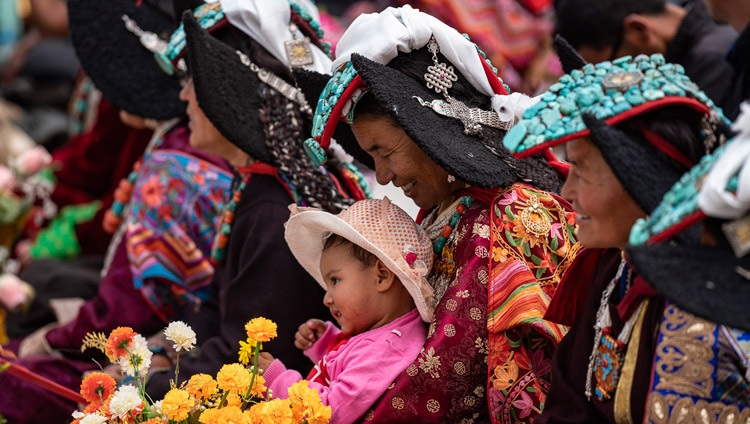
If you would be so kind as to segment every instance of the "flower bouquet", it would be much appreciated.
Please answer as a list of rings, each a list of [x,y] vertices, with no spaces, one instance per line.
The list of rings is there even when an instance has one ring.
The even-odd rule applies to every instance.
[[[145,392],[145,384],[153,353],[149,349],[145,338],[128,327],[117,328],[107,337],[100,333],[87,335],[82,349],[95,348],[104,352],[112,363],[119,364],[124,376],[133,382],[118,387],[114,378],[103,372],[94,372],[86,376],[82,382],[80,393],[88,403],[83,410],[72,413],[75,424],[134,423],[162,424],[183,423],[242,423],[249,424],[272,423],[298,423],[319,424],[328,423],[332,408],[323,405],[317,391],[308,387],[306,381],[301,381],[288,389],[289,399],[275,399],[265,386],[265,381],[256,363],[263,343],[276,337],[276,324],[264,318],[256,318],[249,321],[245,327],[249,339],[240,342],[239,363],[224,365],[215,377],[205,374],[197,374],[179,384],[179,353],[193,349],[196,341],[194,331],[181,321],[172,322],[165,330],[165,338],[173,343],[178,356],[171,390],[160,400],[151,399]]]

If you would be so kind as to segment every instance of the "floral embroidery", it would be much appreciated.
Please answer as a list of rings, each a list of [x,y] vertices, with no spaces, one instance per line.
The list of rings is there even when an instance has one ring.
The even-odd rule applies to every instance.
[[[419,366],[422,371],[430,374],[434,378],[440,378],[439,369],[441,365],[440,361],[440,357],[435,355],[435,351],[434,348],[430,348],[425,355],[424,359],[419,358],[420,365]]]
[[[543,316],[561,276],[579,249],[575,239],[573,214],[565,202],[548,193],[518,183],[498,194],[492,207],[490,260],[488,325],[489,333],[489,376],[487,388],[493,422],[509,423],[532,421],[540,413],[545,402],[551,368],[551,357],[555,347],[566,331],[564,327],[544,321]]]

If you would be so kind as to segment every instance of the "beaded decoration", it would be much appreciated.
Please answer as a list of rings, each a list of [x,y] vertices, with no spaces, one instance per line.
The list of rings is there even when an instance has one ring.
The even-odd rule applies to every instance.
[[[503,143],[514,155],[524,157],[531,156],[563,142],[588,135],[588,131],[582,119],[582,113],[592,114],[612,125],[637,114],[669,104],[682,104],[711,116],[713,120],[723,119],[728,123],[714,103],[685,74],[684,68],[677,64],[666,64],[663,55],[655,54],[650,56],[640,55],[634,59],[628,56],[596,64],[587,64],[580,70],[575,70],[563,76],[541,97],[539,102],[525,111],[522,119],[504,136]]]
[[[138,176],[142,161],[142,157],[135,164],[132,171],[127,178],[123,178],[119,183],[114,193],[114,200],[109,210],[106,211],[103,220],[103,229],[109,234],[114,234],[123,222],[126,205],[130,202],[135,184]]]
[[[306,152],[316,166],[320,166],[326,162],[326,151],[330,143],[330,139],[340,119],[347,123],[351,124],[356,103],[366,92],[366,86],[350,61],[342,65],[334,72],[320,96],[313,120],[312,136],[304,142]],[[475,44],[475,48],[482,59],[482,63],[486,66],[486,73],[491,73],[499,82],[499,86],[495,88],[495,92],[504,91],[498,94],[506,94],[511,91],[497,75],[497,70],[487,58],[485,53]],[[468,40],[469,36],[465,34],[461,34]]]
[[[458,222],[475,200],[472,196],[463,196],[456,208],[456,210],[450,219],[450,220],[442,229],[438,238],[433,243],[433,252],[441,256],[444,247],[453,232],[454,229]]]
[[[155,54],[155,59],[165,73],[169,75],[174,75],[179,72],[183,73],[187,72],[187,67],[183,58],[186,46],[186,37],[184,29],[184,25],[181,23],[172,35],[164,51]],[[197,21],[203,29],[214,31],[228,24],[219,1],[212,3],[205,3],[195,9],[193,13]]]
[[[241,200],[243,192],[248,182],[252,176],[252,173],[245,171],[242,168],[238,170],[238,175],[233,182],[232,197],[224,209],[220,225],[212,248],[211,259],[214,265],[223,263],[226,257],[226,250],[234,221],[236,208]]]
[[[662,200],[647,219],[643,218],[638,219],[633,226],[629,238],[629,244],[636,245],[651,244],[665,239],[674,234],[677,225],[685,225],[704,217],[698,205],[698,197],[703,179],[712,168],[731,141],[719,147],[712,153],[703,157],[698,164],[680,178],[664,196]],[[737,188],[737,177],[735,176],[729,183],[727,190],[734,193]]]
[[[289,2],[292,13],[298,16],[307,23],[316,36],[318,40],[320,40],[319,46],[324,53],[329,57],[332,57],[332,52],[331,43],[324,41],[322,41],[325,35],[324,31],[320,23],[309,13],[307,9],[301,6],[297,3],[291,0]]]

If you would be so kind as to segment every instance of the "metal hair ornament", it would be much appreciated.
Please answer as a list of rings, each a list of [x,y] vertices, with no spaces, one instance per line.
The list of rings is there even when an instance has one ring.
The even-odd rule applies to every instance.
[[[448,91],[458,79],[453,67],[444,63],[440,63],[437,56],[439,49],[438,44],[433,35],[428,42],[427,46],[428,50],[432,55],[433,65],[429,66],[424,76],[427,88],[432,89],[437,93],[443,95],[445,99],[435,99],[428,102],[417,96],[413,96],[422,106],[431,108],[435,112],[443,116],[460,120],[464,126],[464,133],[468,135],[479,135],[482,131],[482,126],[487,126],[504,130],[510,129],[514,123],[513,121],[501,121],[498,114],[493,111],[488,111],[478,108],[471,108],[461,101],[449,96]]]
[[[157,34],[141,29],[137,23],[127,15],[122,15],[122,19],[127,30],[137,36],[141,44],[148,50],[153,53],[162,53],[166,51],[168,43],[160,38]]]

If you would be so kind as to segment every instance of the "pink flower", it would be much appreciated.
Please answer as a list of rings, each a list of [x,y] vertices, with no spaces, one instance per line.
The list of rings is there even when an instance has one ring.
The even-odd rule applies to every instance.
[[[27,284],[14,275],[8,273],[0,275],[0,303],[9,310],[13,311],[20,308],[29,300],[30,294]]]
[[[532,399],[525,391],[521,391],[520,398],[512,403],[514,407],[520,410],[518,417],[520,418],[524,418],[530,415],[534,408],[534,403]]]
[[[52,163],[52,158],[45,148],[38,146],[24,152],[14,161],[14,165],[18,173],[22,176],[27,177],[35,174]]]
[[[0,165],[0,189],[6,189],[11,190],[15,185],[15,178],[13,173],[7,166]]]

